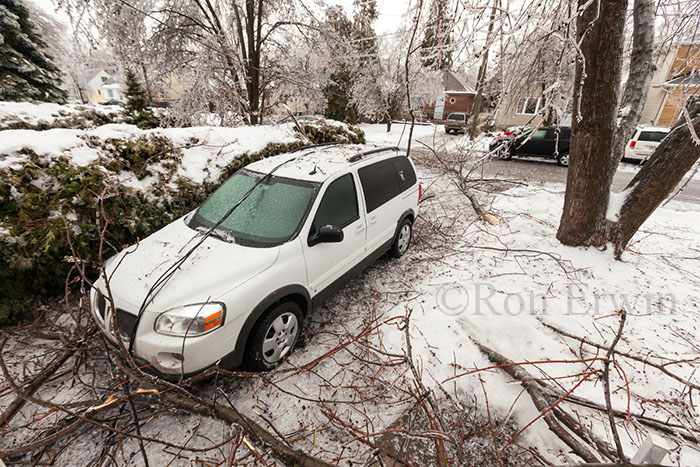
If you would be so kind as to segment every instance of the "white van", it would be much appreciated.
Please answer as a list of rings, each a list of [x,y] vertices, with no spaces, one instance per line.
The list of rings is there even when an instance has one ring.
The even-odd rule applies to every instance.
[[[635,132],[625,148],[625,154],[622,160],[626,160],[642,162],[648,159],[662,140],[671,130],[665,127],[647,126],[636,126]]]
[[[364,145],[320,145],[255,162],[236,172],[202,206],[105,262],[109,284],[100,276],[91,292],[91,305],[98,324],[109,339],[116,344],[118,334],[138,363],[167,378],[187,377],[215,365],[230,369],[243,365],[252,370],[267,370],[275,367],[294,349],[302,322],[312,308],[385,253],[400,257],[409,247],[421,192],[412,161],[396,148],[369,149]]]

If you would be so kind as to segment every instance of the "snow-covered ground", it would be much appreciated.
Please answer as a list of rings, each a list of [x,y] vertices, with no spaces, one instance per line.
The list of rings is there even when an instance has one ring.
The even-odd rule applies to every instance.
[[[445,134],[444,125],[424,124],[416,124],[413,131],[412,144],[412,149],[425,149],[429,147],[435,148],[440,147],[451,150],[468,148],[473,151],[487,151],[489,138],[483,138],[477,139],[477,145],[470,141],[469,136],[461,135]],[[391,132],[386,132],[386,124],[360,124],[359,126],[364,132],[368,143],[385,146],[397,146],[403,150],[407,150],[410,128],[410,122],[394,122],[391,126]]]

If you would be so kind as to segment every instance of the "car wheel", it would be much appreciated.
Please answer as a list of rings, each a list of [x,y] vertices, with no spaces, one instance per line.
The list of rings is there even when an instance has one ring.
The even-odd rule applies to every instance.
[[[569,163],[569,155],[570,154],[566,153],[564,154],[560,154],[557,158],[557,163],[562,166],[567,167],[568,167]]]
[[[390,251],[391,256],[398,258],[404,255],[409,248],[412,238],[412,224],[411,220],[407,218],[402,222]]]
[[[303,315],[301,309],[297,303],[290,301],[283,301],[271,307],[257,324],[247,342],[245,357],[245,367],[255,371],[267,371],[276,367],[291,353],[297,341],[300,331]]]
[[[445,129],[445,131],[447,134],[451,134],[453,132],[449,129]]]
[[[504,160],[511,160],[513,155],[511,149],[504,144],[503,144],[497,148],[497,153],[496,153],[498,158]]]

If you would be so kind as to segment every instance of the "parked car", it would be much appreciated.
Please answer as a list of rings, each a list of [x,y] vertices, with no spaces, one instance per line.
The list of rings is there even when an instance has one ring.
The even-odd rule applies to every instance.
[[[636,128],[632,137],[626,146],[623,160],[629,160],[643,162],[647,160],[666,135],[670,132],[669,128],[664,127],[648,126],[641,125]]]
[[[555,127],[553,126],[536,129],[528,129],[517,135],[512,132],[506,132],[506,134],[500,134],[492,140],[489,146],[489,151],[494,152],[502,159],[509,160],[516,155],[522,155],[543,157],[556,159],[557,163],[563,166],[568,166],[571,131],[570,127]]]
[[[102,275],[91,290],[91,308],[104,334],[115,344],[119,334],[137,363],[165,377],[190,376],[216,364],[231,369],[243,364],[251,370],[268,370],[278,365],[295,347],[303,321],[314,307],[386,252],[398,258],[408,250],[422,192],[411,160],[395,148],[368,149],[357,144],[314,147],[257,161],[236,172],[197,209],[108,260],[105,266],[110,288]]]
[[[465,113],[450,113],[447,118],[445,122],[445,130],[447,134],[454,133],[456,134],[461,133],[466,133],[466,126],[469,118],[469,114]]]
[[[110,99],[99,103],[102,105],[106,105],[104,106],[111,105],[122,105],[123,103],[124,102],[114,99]]]

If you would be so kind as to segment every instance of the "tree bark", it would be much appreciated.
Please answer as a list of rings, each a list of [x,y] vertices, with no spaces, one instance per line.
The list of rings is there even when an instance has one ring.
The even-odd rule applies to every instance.
[[[619,123],[615,140],[614,157],[611,157],[612,170],[616,170],[624,154],[625,145],[632,135],[641,115],[648,93],[652,77],[656,69],[656,53],[654,41],[655,33],[654,23],[655,19],[655,0],[635,0],[633,10],[633,21],[634,25],[633,42],[628,77],[618,115]]]
[[[481,106],[482,97],[488,63],[489,41],[493,30],[496,14],[500,1],[498,0],[494,0],[487,32],[486,41],[486,45],[480,68],[478,73],[477,88],[477,92],[472,107],[472,112],[471,116],[472,120],[470,125],[469,134],[471,138],[475,138],[477,134],[478,119]]]
[[[564,208],[557,237],[563,244],[575,246],[604,244],[606,217],[614,169],[610,163],[616,132],[617,107],[620,85],[624,35],[627,0],[600,0],[598,10],[595,1],[581,13],[577,20],[577,38],[581,44],[580,48],[583,56],[578,58],[576,67],[571,148]],[[583,10],[586,0],[579,0],[579,8]]]

